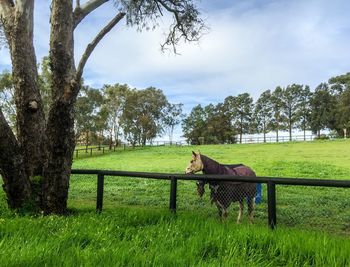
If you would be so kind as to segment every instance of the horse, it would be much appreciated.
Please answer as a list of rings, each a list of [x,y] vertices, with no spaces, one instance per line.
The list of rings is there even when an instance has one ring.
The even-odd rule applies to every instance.
[[[244,206],[244,199],[247,199],[248,206],[249,222],[252,223],[253,219],[254,205],[256,193],[256,184],[254,183],[224,181],[210,181],[209,183],[211,203],[215,203],[218,209],[219,215],[222,219],[226,218],[228,215],[228,209],[231,203],[239,201],[239,211],[237,219],[237,223],[241,223],[242,219]],[[204,155],[192,151],[193,156],[185,171],[186,174],[192,174],[201,171],[205,174],[223,174],[235,176],[246,176],[255,177],[256,175],[252,169],[242,164],[230,165],[224,165]],[[204,187],[206,182],[202,181],[197,181],[197,192],[201,198],[205,192],[205,188]]]

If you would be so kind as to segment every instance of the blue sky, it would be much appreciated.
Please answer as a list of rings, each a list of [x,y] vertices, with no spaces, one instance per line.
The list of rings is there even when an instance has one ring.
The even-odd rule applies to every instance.
[[[171,103],[184,103],[185,112],[189,112],[194,105],[222,102],[226,96],[249,92],[255,99],[265,90],[294,83],[309,84],[313,90],[319,83],[327,81],[330,77],[342,74],[350,71],[350,21],[348,13],[350,9],[350,1],[346,0],[230,0],[202,0],[198,5],[210,29],[209,33],[203,37],[199,43],[193,44],[186,43],[178,46],[179,55],[160,52],[160,44],[164,38],[164,32],[168,26],[169,18],[163,18],[156,30],[139,32],[135,29],[126,26],[124,21],[117,25],[97,47],[87,63],[83,76],[86,84],[98,88],[104,84],[125,83],[140,89],[153,86],[163,90]],[[77,62],[86,46],[96,34],[113,16],[117,10],[111,3],[107,3],[93,13],[78,26],[75,35],[75,55]],[[38,59],[48,54],[49,41],[49,0],[36,0],[35,5],[35,46]],[[0,54],[0,71],[10,68],[10,58],[7,50],[1,49]]]

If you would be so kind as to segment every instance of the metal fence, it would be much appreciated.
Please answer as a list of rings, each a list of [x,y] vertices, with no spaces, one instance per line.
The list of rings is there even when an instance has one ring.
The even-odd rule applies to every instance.
[[[245,182],[246,183],[259,183],[266,184],[267,190],[267,218],[269,227],[273,229],[277,225],[276,202],[276,187],[288,188],[287,186],[292,188],[296,186],[303,187],[334,188],[343,188],[348,194],[350,185],[350,180],[333,180],[315,179],[293,178],[259,177],[248,177],[224,175],[189,175],[162,173],[136,172],[122,171],[92,170],[74,169],[71,174],[82,175],[97,175],[96,211],[101,212],[103,208],[105,188],[105,176],[117,176],[119,179],[107,179],[109,184],[122,179],[127,179],[131,184],[131,181],[135,182],[134,187],[136,191],[138,182],[129,178],[141,178],[147,185],[151,189],[150,183],[154,184],[156,183],[170,181],[169,191],[164,190],[155,194],[155,190],[150,190],[149,194],[153,197],[157,196],[162,198],[162,203],[164,203],[166,197],[165,194],[169,194],[169,208],[172,212],[176,212],[178,200],[178,183],[182,187],[187,181],[193,181],[235,183]],[[86,190],[92,194],[94,189],[92,187]],[[139,203],[137,199],[133,198],[134,203]],[[287,190],[287,194],[293,194],[293,192]],[[288,212],[288,210],[281,209],[281,212]],[[137,188],[141,192],[145,190],[141,188]],[[350,195],[346,194],[349,197],[346,199],[350,201]],[[345,207],[349,204],[341,204]],[[350,228],[350,216],[348,224]],[[295,198],[297,201],[298,197],[296,194]],[[180,201],[187,201],[181,198]],[[318,209],[316,205],[313,209]],[[118,195],[118,192],[113,193]]]

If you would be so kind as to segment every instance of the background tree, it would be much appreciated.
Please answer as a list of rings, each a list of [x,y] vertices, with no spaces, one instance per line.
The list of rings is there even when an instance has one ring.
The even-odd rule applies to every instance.
[[[123,112],[124,111],[127,97],[131,89],[128,85],[114,84],[116,85],[105,85],[102,90],[103,91],[104,101],[102,108],[106,114],[107,125],[110,136],[110,140],[109,144],[111,149],[113,142],[113,135],[114,137],[114,142],[116,146],[120,143],[119,139],[120,137],[121,125],[120,123]]]
[[[169,142],[172,143],[173,139],[173,135],[174,129],[176,125],[180,124],[185,115],[182,112],[183,103],[177,104],[172,104],[168,103],[164,111],[164,116],[163,120],[164,126],[168,134],[169,138]]]
[[[316,133],[318,137],[320,137],[320,133],[322,129],[330,128],[331,130],[331,125],[334,124],[334,113],[335,109],[336,101],[335,97],[331,93],[329,87],[327,83],[321,83],[315,90],[311,98],[310,104],[311,108],[310,120],[310,124],[312,132]]]
[[[350,89],[346,89],[341,95],[339,98],[339,101],[337,107],[336,123],[338,132],[342,131],[343,137],[346,137],[350,132]]]
[[[153,87],[151,87],[144,90],[134,90],[129,93],[126,99],[125,107],[122,115],[121,122],[126,138],[134,145],[138,144],[145,145],[147,141],[151,141],[163,132],[163,125],[164,111],[168,103],[166,98],[162,91]]]
[[[43,104],[39,89],[37,65],[33,39],[34,0],[0,1],[0,16],[12,62],[12,76],[15,92],[15,100],[17,112],[17,123],[18,131],[15,137],[0,108],[0,168],[9,207],[13,209],[20,208],[29,202],[33,202],[38,209],[43,210],[45,214],[52,213],[65,213],[67,209],[67,203],[70,173],[75,142],[74,127],[74,106],[81,86],[81,80],[85,64],[96,46],[113,27],[125,18],[128,25],[134,25],[140,29],[157,25],[156,20],[165,13],[169,13],[174,20],[163,46],[168,45],[175,47],[181,40],[190,41],[196,41],[201,35],[204,25],[195,6],[192,1],[155,0],[151,1],[136,0],[132,1],[119,1],[119,10],[115,16],[96,36],[87,47],[79,62],[74,62],[74,32],[85,17],[109,0],[88,0],[81,5],[79,0],[74,7],[72,0],[51,0],[51,17],[49,62],[51,73],[51,89],[52,101],[46,122]],[[37,183],[39,190],[32,190]]]
[[[239,140],[242,144],[242,138],[243,134],[249,133],[250,128],[252,120],[253,108],[254,108],[253,104],[253,100],[251,96],[247,93],[243,93],[238,95],[237,97],[227,97],[224,102],[229,113],[231,118],[232,124],[235,130],[239,135]]]
[[[43,57],[42,61],[41,62],[38,67],[39,71],[39,77],[38,84],[40,92],[42,98],[43,108],[44,113],[46,118],[48,118],[50,108],[52,101],[52,97],[50,88],[52,83],[52,76],[49,64],[50,64],[49,59],[48,57]]]
[[[290,85],[289,85],[284,89],[283,89],[281,97],[282,103],[282,117],[285,124],[285,126],[288,130],[289,134],[289,141],[292,141],[292,130],[295,126],[295,124],[299,119],[299,114],[298,112],[300,104],[301,98],[301,94],[303,87],[302,85],[294,84]]]
[[[199,140],[199,137],[202,137],[203,135],[205,124],[205,113],[203,107],[200,105],[198,105],[193,108],[192,109],[189,115],[184,119],[182,123],[183,135],[186,139],[188,143],[193,144],[198,144]]]
[[[258,99],[255,104],[254,111],[254,120],[255,120],[258,132],[262,132],[263,134],[263,139],[265,143],[266,141],[266,134],[269,130],[269,126],[271,125],[273,112],[272,111],[272,102],[271,97],[272,99],[271,90],[267,90],[262,93]]]
[[[206,126],[204,129],[204,135],[206,140],[206,143],[213,144],[235,143],[236,139],[235,137],[236,133],[231,125],[230,121],[230,117],[226,109],[226,106],[222,103],[220,103],[215,106],[213,105],[209,105],[205,107],[206,117]]]
[[[101,92],[99,90],[84,86],[79,95],[76,102],[75,115],[76,119],[75,124],[75,128],[76,136],[77,140],[83,140],[86,147],[91,143],[93,136],[97,137],[97,131],[102,129],[101,128],[98,121],[99,117],[100,108],[102,104],[103,100]]]
[[[300,90],[300,100],[298,109],[298,113],[297,118],[298,116],[299,120],[297,124],[303,132],[304,140],[306,140],[306,130],[310,129],[310,124],[311,108],[310,103],[311,105],[311,100],[312,94],[310,90],[309,86],[306,86]]]
[[[271,98],[272,106],[272,119],[270,127],[276,132],[276,142],[279,142],[279,131],[283,129],[282,120],[282,105],[283,107],[282,99],[283,89],[279,86],[277,87],[276,87],[272,94]]]
[[[330,78],[328,83],[331,85],[331,89],[336,100],[335,123],[334,128],[340,136],[345,136],[346,138],[346,133],[350,133],[350,77],[350,73],[346,73],[346,74]]]
[[[16,123],[16,118],[17,114],[15,102],[15,91],[12,76],[9,71],[4,71],[0,76],[0,105],[5,117],[13,131],[17,134]],[[40,93],[43,99],[43,104],[44,112],[47,118],[49,107],[51,102],[50,85],[51,75],[49,69],[48,62],[48,58],[44,57],[41,62],[38,66],[39,75],[38,76],[38,81]]]
[[[10,127],[15,133],[17,132],[16,127],[16,110],[15,105],[14,90],[11,73],[7,71],[4,71],[4,72],[0,74],[0,109],[2,109],[4,116],[8,122]]]

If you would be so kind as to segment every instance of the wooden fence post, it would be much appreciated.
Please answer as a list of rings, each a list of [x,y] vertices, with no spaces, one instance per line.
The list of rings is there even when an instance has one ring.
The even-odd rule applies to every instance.
[[[176,205],[177,189],[177,179],[172,177],[171,179],[170,192],[170,208],[171,212],[176,213]]]
[[[96,208],[96,212],[99,213],[102,211],[103,206],[103,202],[104,184],[104,175],[102,174],[98,174],[97,178],[97,195]]]

